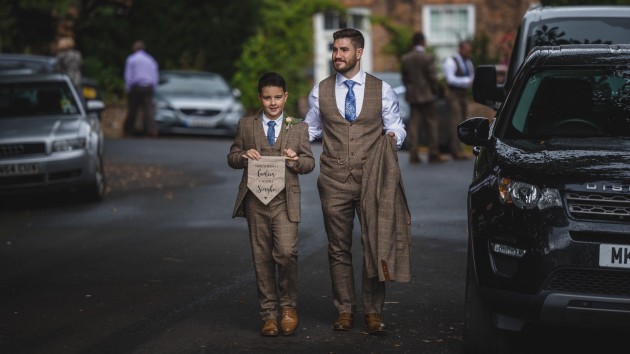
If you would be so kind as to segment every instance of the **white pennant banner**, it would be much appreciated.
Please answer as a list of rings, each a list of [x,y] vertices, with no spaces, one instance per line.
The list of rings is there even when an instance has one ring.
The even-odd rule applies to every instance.
[[[264,156],[259,160],[250,159],[248,162],[248,188],[262,203],[266,205],[279,193],[285,188],[285,157],[271,156]]]

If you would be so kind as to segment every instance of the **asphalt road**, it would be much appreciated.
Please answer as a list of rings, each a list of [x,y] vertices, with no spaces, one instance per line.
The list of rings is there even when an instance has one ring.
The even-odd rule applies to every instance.
[[[461,349],[466,236],[466,192],[471,173],[472,161],[449,162],[437,165],[408,165],[407,151],[399,152],[405,188],[412,214],[412,282],[404,284],[389,283],[383,317],[390,331],[384,338],[363,334],[362,313],[356,315],[353,332],[333,332],[330,327],[336,315],[332,304],[326,250],[327,245],[316,187],[317,171],[301,177],[303,218],[299,231],[299,332],[291,337],[266,338],[261,336],[254,275],[245,220],[230,218],[242,170],[229,169],[226,158],[231,140],[223,139],[165,137],[157,139],[109,139],[106,143],[106,172],[110,187],[105,202],[85,204],[69,193],[4,200],[0,210],[0,353],[327,353],[459,353]],[[356,276],[360,276],[361,248],[357,223],[354,242]],[[322,147],[314,145],[317,157]]]

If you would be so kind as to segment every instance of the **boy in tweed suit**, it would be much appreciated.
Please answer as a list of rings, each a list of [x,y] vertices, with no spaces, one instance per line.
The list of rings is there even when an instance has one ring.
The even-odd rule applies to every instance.
[[[258,97],[263,110],[257,114],[240,119],[235,138],[228,155],[228,165],[233,168],[244,169],[232,217],[245,217],[248,223],[252,254],[256,275],[260,312],[263,322],[261,332],[262,336],[277,336],[279,332],[277,322],[278,312],[281,312],[280,329],[284,335],[294,334],[298,325],[297,304],[298,264],[297,233],[301,215],[301,195],[298,175],[311,172],[314,168],[315,164],[309,141],[308,125],[293,118],[285,116],[283,111],[288,95],[284,78],[278,74],[273,72],[264,74],[260,79],[258,86]],[[267,204],[261,202],[255,194],[248,189],[248,160],[258,160],[263,156],[284,156],[286,160],[284,189]]]

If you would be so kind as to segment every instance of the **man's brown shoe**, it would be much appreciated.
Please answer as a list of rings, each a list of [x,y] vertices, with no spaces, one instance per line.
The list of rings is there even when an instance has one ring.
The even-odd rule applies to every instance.
[[[295,309],[290,307],[285,307],[287,308],[282,308],[281,315],[281,327],[283,335],[290,335],[294,334],[298,325],[298,317],[297,313]]]
[[[440,154],[436,154],[438,155],[430,155],[428,160],[430,164],[431,163],[440,163],[449,161],[449,158]]]
[[[350,313],[340,313],[337,318],[333,325],[333,330],[340,331],[347,331],[351,329],[353,325],[353,315]]]
[[[275,319],[270,319],[266,321],[265,321],[262,328],[261,333],[261,335],[266,336],[278,336],[278,328],[277,323]]]
[[[377,313],[369,313],[371,314],[366,314],[364,318],[368,333],[375,335],[382,335],[386,334],[386,328],[384,323],[382,322],[381,315]]]

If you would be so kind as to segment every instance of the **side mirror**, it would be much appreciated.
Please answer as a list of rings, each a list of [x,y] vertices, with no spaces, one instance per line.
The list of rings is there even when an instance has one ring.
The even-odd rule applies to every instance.
[[[460,123],[457,127],[457,134],[460,141],[465,144],[471,146],[486,146],[488,141],[490,124],[489,118],[481,117],[472,117]]]
[[[481,65],[476,68],[472,88],[473,98],[475,102],[485,105],[494,109],[498,109],[504,100],[505,95],[503,85],[497,85],[497,70],[495,65]]]
[[[99,112],[104,110],[105,109],[105,105],[103,101],[99,100],[87,100],[86,102],[87,106],[87,110],[90,112]]]

